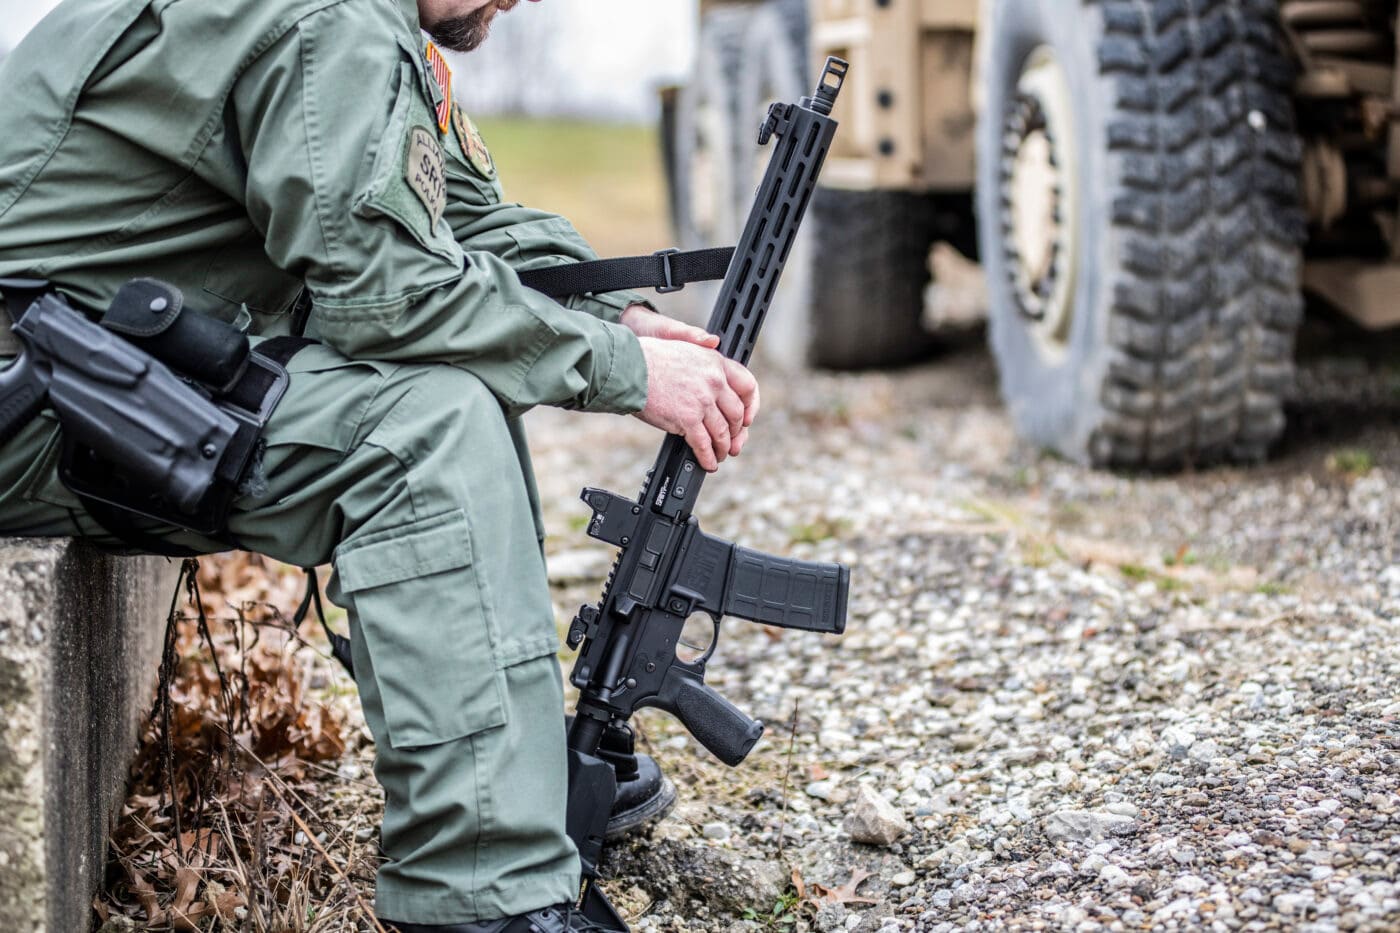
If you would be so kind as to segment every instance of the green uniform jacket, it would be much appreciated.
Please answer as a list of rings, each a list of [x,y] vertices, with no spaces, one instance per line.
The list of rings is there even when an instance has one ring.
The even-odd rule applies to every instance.
[[[638,341],[617,319],[635,295],[578,298],[568,308],[519,284],[516,270],[595,257],[570,224],[557,216],[504,203],[488,158],[471,157],[474,132],[460,115],[440,126],[437,108],[445,95],[428,65],[413,0],[65,0],[0,67],[0,274],[47,277],[77,302],[96,312],[130,278],[153,275],[183,288],[189,306],[230,321],[247,308],[257,335],[287,333],[291,309],[304,286],[312,300],[311,333],[350,358],[455,364],[478,376],[512,414],[540,403],[595,411],[634,412],[646,402],[646,368]]]

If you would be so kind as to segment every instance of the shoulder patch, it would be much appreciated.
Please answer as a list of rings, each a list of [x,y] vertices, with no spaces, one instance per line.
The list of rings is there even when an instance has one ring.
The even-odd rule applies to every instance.
[[[459,105],[453,105],[453,120],[459,144],[468,163],[484,178],[490,180],[495,178],[496,170],[493,160],[483,138],[475,125]]]
[[[443,154],[435,134],[427,127],[415,126],[410,129],[405,170],[405,179],[428,212],[430,220],[430,233],[442,217],[446,204],[446,186]]]
[[[429,42],[426,47],[425,54],[433,79],[437,86],[439,92],[435,101],[435,109],[439,128],[442,133],[447,133],[453,108],[452,99],[452,77],[450,69],[441,53],[433,43]]]

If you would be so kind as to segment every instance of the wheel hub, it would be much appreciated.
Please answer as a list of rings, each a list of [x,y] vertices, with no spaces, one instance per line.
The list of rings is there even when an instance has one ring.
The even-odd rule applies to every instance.
[[[1069,336],[1073,313],[1075,259],[1077,252],[1077,200],[1075,188],[1071,98],[1064,70],[1050,49],[1042,45],[1027,58],[1003,125],[1001,164],[1001,240],[1017,310],[1029,326],[1043,352],[1054,357],[1062,354]]]

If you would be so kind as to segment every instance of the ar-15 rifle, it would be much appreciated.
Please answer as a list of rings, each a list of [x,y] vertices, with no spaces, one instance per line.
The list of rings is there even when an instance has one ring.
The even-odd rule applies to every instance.
[[[636,502],[598,489],[586,489],[581,496],[594,512],[588,534],[621,548],[598,605],[581,608],[566,639],[571,648],[582,648],[570,680],[581,692],[569,738],[568,830],[582,857],[584,880],[580,909],[593,921],[623,932],[628,928],[596,885],[606,823],[616,788],[614,769],[596,755],[607,729],[624,727],[637,708],[658,707],[672,714],[714,755],[732,767],[745,758],[765,729],[704,683],[705,665],[713,654],[723,616],[735,616],[764,624],[834,635],[845,631],[849,569],[839,564],[803,562],[762,554],[702,533],[692,513],[705,476],[684,438],[668,436]],[[795,104],[774,104],[760,131],[759,145],[779,139],[706,329],[720,337],[720,353],[747,364],[838,124],[829,116],[848,70],[844,60],[828,59],[814,95]],[[695,612],[710,616],[715,636],[704,656],[685,662],[676,655],[685,622]]]

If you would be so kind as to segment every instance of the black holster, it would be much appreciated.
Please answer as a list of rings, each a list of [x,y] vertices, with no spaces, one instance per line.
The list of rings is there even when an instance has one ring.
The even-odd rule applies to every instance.
[[[306,341],[267,341],[254,350],[244,332],[214,319],[185,311],[180,290],[154,279],[139,279],[121,288],[98,326],[45,287],[26,294],[17,282],[1,282],[24,351],[5,378],[43,385],[42,402],[56,412],[64,435],[59,477],[106,530],[139,549],[175,553],[135,528],[134,516],[143,516],[233,544],[226,527],[232,501],[256,482],[261,467],[262,431],[289,384],[285,363]]]

